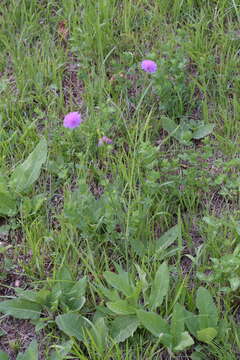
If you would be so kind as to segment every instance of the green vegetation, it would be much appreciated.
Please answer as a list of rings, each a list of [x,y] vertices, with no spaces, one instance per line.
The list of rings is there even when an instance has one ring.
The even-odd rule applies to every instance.
[[[78,359],[107,360],[208,359],[237,360],[240,354],[239,292],[240,286],[240,125],[240,72],[239,41],[240,3],[235,0],[24,0],[2,0],[0,10],[0,308],[0,360],[51,360]],[[79,112],[84,120],[76,129],[64,128],[63,117],[70,112]],[[146,59],[157,62],[157,72],[148,73],[141,69],[141,62]],[[110,138],[104,143],[98,143],[104,137]]]

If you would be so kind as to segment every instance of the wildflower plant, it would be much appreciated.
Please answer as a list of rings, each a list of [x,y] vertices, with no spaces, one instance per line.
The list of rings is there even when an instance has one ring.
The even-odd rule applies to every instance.
[[[64,122],[63,124],[65,128],[73,129],[79,126],[83,121],[81,116],[79,112],[69,112],[64,118]]]
[[[158,107],[162,114],[175,117],[180,117],[186,114],[187,107],[191,104],[195,87],[194,83],[189,80],[189,74],[188,69],[189,59],[186,52],[184,44],[184,39],[179,36],[174,40],[170,40],[163,45],[160,54],[152,54],[148,57],[152,59],[143,60],[141,63],[141,69],[146,72],[152,75],[153,89],[153,93],[158,97]]]

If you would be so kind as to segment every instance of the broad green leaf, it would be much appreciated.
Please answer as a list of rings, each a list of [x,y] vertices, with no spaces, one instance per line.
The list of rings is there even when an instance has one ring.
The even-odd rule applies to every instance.
[[[185,309],[179,304],[175,304],[173,311],[173,313],[171,323],[171,327],[170,331],[172,336],[173,336],[174,342],[174,346],[179,346],[182,340],[182,335],[184,332],[184,321],[185,315],[184,311]]]
[[[213,273],[207,274],[200,272],[196,272],[196,276],[200,281],[205,282],[210,282],[214,281],[215,277],[215,274]]]
[[[116,301],[120,300],[119,294],[118,294],[117,290],[113,289],[111,289],[111,290],[107,288],[102,286],[103,285],[98,285],[97,288],[100,293],[101,293],[101,297],[102,295],[104,296],[111,301]]]
[[[48,305],[48,301],[50,298],[50,294],[51,294],[49,290],[46,290],[42,289],[39,291],[28,290],[24,290],[20,288],[16,288],[15,291],[17,296],[21,298],[22,299],[30,301],[41,305],[44,306]]]
[[[108,336],[108,328],[105,321],[104,317],[99,317],[92,325],[92,330],[91,328],[90,333],[93,337],[94,341],[97,346],[99,352],[102,353],[104,352],[106,347]]]
[[[47,143],[45,138],[42,138],[38,144],[33,151],[24,162],[16,167],[12,174],[9,184],[13,190],[19,193],[24,192],[30,188],[33,184],[39,177],[42,166],[45,162],[47,157]]]
[[[197,338],[198,340],[209,344],[210,343],[211,343],[213,339],[217,336],[217,330],[214,328],[207,328],[197,331]]]
[[[139,278],[141,283],[141,287],[144,294],[148,289],[149,287],[149,284],[146,278],[147,276],[146,272],[143,271],[138,264],[135,264],[135,266],[137,270]]]
[[[120,300],[116,302],[110,302],[106,303],[107,307],[113,312],[119,315],[128,315],[135,314],[136,312],[136,308],[128,303],[126,300]]]
[[[79,280],[74,284],[69,293],[69,297],[80,298],[84,296],[86,291],[87,283],[87,279],[88,278],[84,277],[83,278]]]
[[[68,314],[58,315],[55,321],[59,329],[69,336],[73,336],[74,337],[80,341],[83,341],[84,337],[84,332],[83,334],[84,328],[88,327],[88,321],[83,317],[82,316],[75,313],[66,313]]]
[[[150,295],[149,302],[150,305],[152,310],[154,310],[161,305],[165,296],[167,295],[169,287],[169,272],[167,263],[164,262],[158,269],[156,273],[155,278],[153,282]]]
[[[1,171],[3,170],[0,170],[0,191],[6,191],[7,189],[8,179],[6,175]]]
[[[134,331],[135,332],[139,325],[139,321],[137,317],[135,316],[131,315],[129,316],[120,316],[118,317],[112,322],[111,327],[111,336],[115,342],[119,343],[124,341],[128,338],[133,335]]]
[[[96,310],[100,313],[105,316],[107,315],[112,316],[112,311],[107,308],[108,307],[102,306],[96,306]]]
[[[36,325],[35,326],[35,332],[38,333],[45,328],[48,324],[52,322],[52,321],[48,319],[50,318],[43,318],[43,317],[36,320],[32,320],[32,324]]]
[[[171,347],[172,345],[172,337],[170,334],[170,328],[167,322],[159,315],[153,312],[148,312],[143,310],[139,310],[138,312],[137,310],[137,316],[141,324],[150,332],[155,336],[159,338],[161,342],[162,343],[166,346]]]
[[[131,285],[129,281],[129,277],[127,272],[122,272],[121,274],[117,274],[109,271],[103,273],[103,275],[108,284],[120,291],[126,296],[130,297],[133,293],[134,290]]]
[[[21,205],[21,211],[24,217],[25,217],[31,216],[37,213],[46,199],[46,198],[45,194],[39,194],[32,197],[33,198],[25,197],[24,198]]]
[[[236,276],[237,277],[233,277],[229,279],[230,285],[232,290],[235,291],[239,288],[240,284],[240,278]]]
[[[164,116],[162,118],[161,116],[161,121],[163,129],[169,133],[173,135],[174,135],[177,130],[178,126],[174,120],[168,117]]]
[[[198,322],[199,320],[199,330],[207,328],[216,327],[217,327],[218,319],[218,313],[212,297],[210,293],[206,288],[200,287],[197,291],[196,304],[199,311]]]
[[[77,311],[81,310],[84,305],[86,301],[86,299],[83,295],[81,298],[71,298],[67,301],[65,301],[65,303],[67,306],[69,310],[73,311]]]
[[[57,271],[56,276],[56,280],[59,285],[60,283],[61,288],[64,290],[69,291],[72,287],[74,284],[72,276],[68,268],[69,267],[63,266]]]
[[[161,119],[163,129],[168,132],[170,136],[172,136],[180,142],[180,143],[188,145],[192,137],[192,130],[191,132],[188,125],[183,123],[179,125],[177,125],[175,121],[172,119],[168,117],[163,116]]]
[[[35,340],[33,340],[24,354],[22,354],[22,353],[18,355],[16,360],[38,360],[38,348],[37,341]]]
[[[32,290],[24,290],[21,288],[16,288],[15,291],[16,295],[22,299],[24,299],[32,302],[36,302],[37,294],[37,292]]]
[[[55,282],[51,292],[51,302],[54,309],[56,310],[60,302],[66,308],[65,301],[67,297],[68,299],[68,295],[75,283],[72,278],[71,274],[69,270],[66,266],[64,266],[60,268],[56,274],[55,278]]]
[[[215,126],[214,124],[209,124],[205,125],[202,125],[197,128],[193,133],[192,138],[196,139],[200,139],[211,134]]]
[[[39,304],[23,299],[14,299],[12,300],[8,300],[0,302],[0,312],[3,312],[4,314],[12,316],[19,319],[30,319],[34,320],[39,318],[41,313],[41,307]]]
[[[188,347],[192,346],[194,344],[194,340],[192,338],[189,334],[188,332],[182,332],[178,338],[179,338],[179,340],[178,344],[172,349],[177,352],[178,351],[182,351]]]
[[[200,352],[197,351],[191,354],[191,360],[206,360],[205,354],[204,354]]]
[[[0,359],[3,360],[9,360],[8,354],[7,353],[0,350]]]
[[[198,315],[196,315],[184,309],[185,319],[185,324],[186,324],[189,331],[193,336],[197,337],[198,326]]]
[[[4,191],[0,191],[0,215],[11,216],[12,216],[16,215],[17,211],[17,204],[16,199],[9,193],[11,192]]]
[[[73,345],[73,341],[71,340],[66,342],[65,342],[59,345],[55,345],[55,351],[51,352],[50,359],[48,360],[62,360],[66,359],[66,355],[68,355],[69,354],[71,350]]]
[[[87,279],[85,276],[84,278],[76,282],[69,292],[65,294],[66,299],[64,300],[67,305],[71,311],[73,311],[80,310],[83,306],[86,300],[84,295],[85,295],[87,283]]]
[[[164,250],[174,243],[177,239],[179,234],[179,226],[178,224],[174,226],[166,232],[157,240],[156,245],[156,251],[160,251]]]

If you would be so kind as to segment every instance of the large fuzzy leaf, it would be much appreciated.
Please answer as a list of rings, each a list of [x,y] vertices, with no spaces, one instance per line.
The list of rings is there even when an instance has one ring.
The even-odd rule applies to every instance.
[[[189,334],[188,332],[182,332],[178,338],[179,338],[179,342],[178,343],[174,348],[173,350],[177,352],[178,351],[182,351],[188,347],[192,346],[194,344],[194,340],[192,338]]]
[[[105,271],[107,272],[104,272],[104,277],[105,279],[108,283],[110,285],[116,289],[122,292],[125,296],[129,296],[130,297],[133,293],[134,290],[131,285],[129,280],[128,273],[123,271],[122,270],[121,274],[117,274],[109,271]]]
[[[167,322],[159,315],[153,312],[148,312],[143,310],[139,310],[138,312],[137,310],[137,316],[141,324],[149,331],[155,336],[158,337],[160,342],[166,346],[171,347],[172,345],[172,336],[170,333],[170,328]]]
[[[16,167],[11,176],[9,185],[15,192],[19,193],[27,191],[39,177],[42,166],[45,162],[47,157],[47,143],[45,138],[42,138],[38,144],[33,151],[24,162]]]
[[[169,287],[169,272],[168,267],[166,263],[163,263],[158,269],[157,271],[153,282],[149,300],[149,304],[150,304],[152,310],[154,310],[161,305],[165,296],[167,295]]]
[[[73,313],[69,313],[57,316],[56,320],[55,320],[57,325],[61,331],[62,331],[66,334],[71,337],[72,336],[79,340],[79,341],[83,341],[84,339],[84,330],[88,325],[88,323],[86,319],[80,315]]]
[[[40,316],[41,311],[42,307],[38,304],[24,299],[11,299],[13,300],[8,300],[0,302],[0,312],[2,312],[7,315],[10,315],[16,318],[23,319],[30,319],[34,320],[39,318]]]
[[[196,303],[197,307],[199,311],[199,330],[201,330],[207,328],[213,328],[217,327],[218,319],[218,312],[216,306],[210,293],[206,288],[200,287],[197,292]]]
[[[119,316],[112,322],[111,327],[111,335],[114,340],[118,343],[125,341],[128,337],[132,336],[134,332],[135,332],[139,325],[139,321],[137,317],[135,316]]]
[[[17,211],[17,203],[15,198],[7,191],[1,191],[0,189],[0,215],[11,216],[12,216],[16,215]]]
[[[136,310],[136,308],[128,303],[126,300],[120,300],[116,302],[109,302],[106,304],[109,309],[115,313],[119,315],[128,315],[135,314]]]

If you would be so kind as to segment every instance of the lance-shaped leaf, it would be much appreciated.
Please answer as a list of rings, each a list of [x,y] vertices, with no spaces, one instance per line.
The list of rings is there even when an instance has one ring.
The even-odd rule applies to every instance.
[[[11,299],[13,300],[8,300],[0,302],[0,312],[2,312],[7,315],[10,315],[16,318],[21,319],[30,319],[34,320],[39,318],[40,316],[41,311],[42,307],[38,304],[24,299]]]
[[[149,300],[149,304],[150,304],[152,310],[154,310],[161,305],[165,296],[167,295],[169,287],[169,272],[167,264],[164,262],[158,269],[157,271],[153,282]]]

